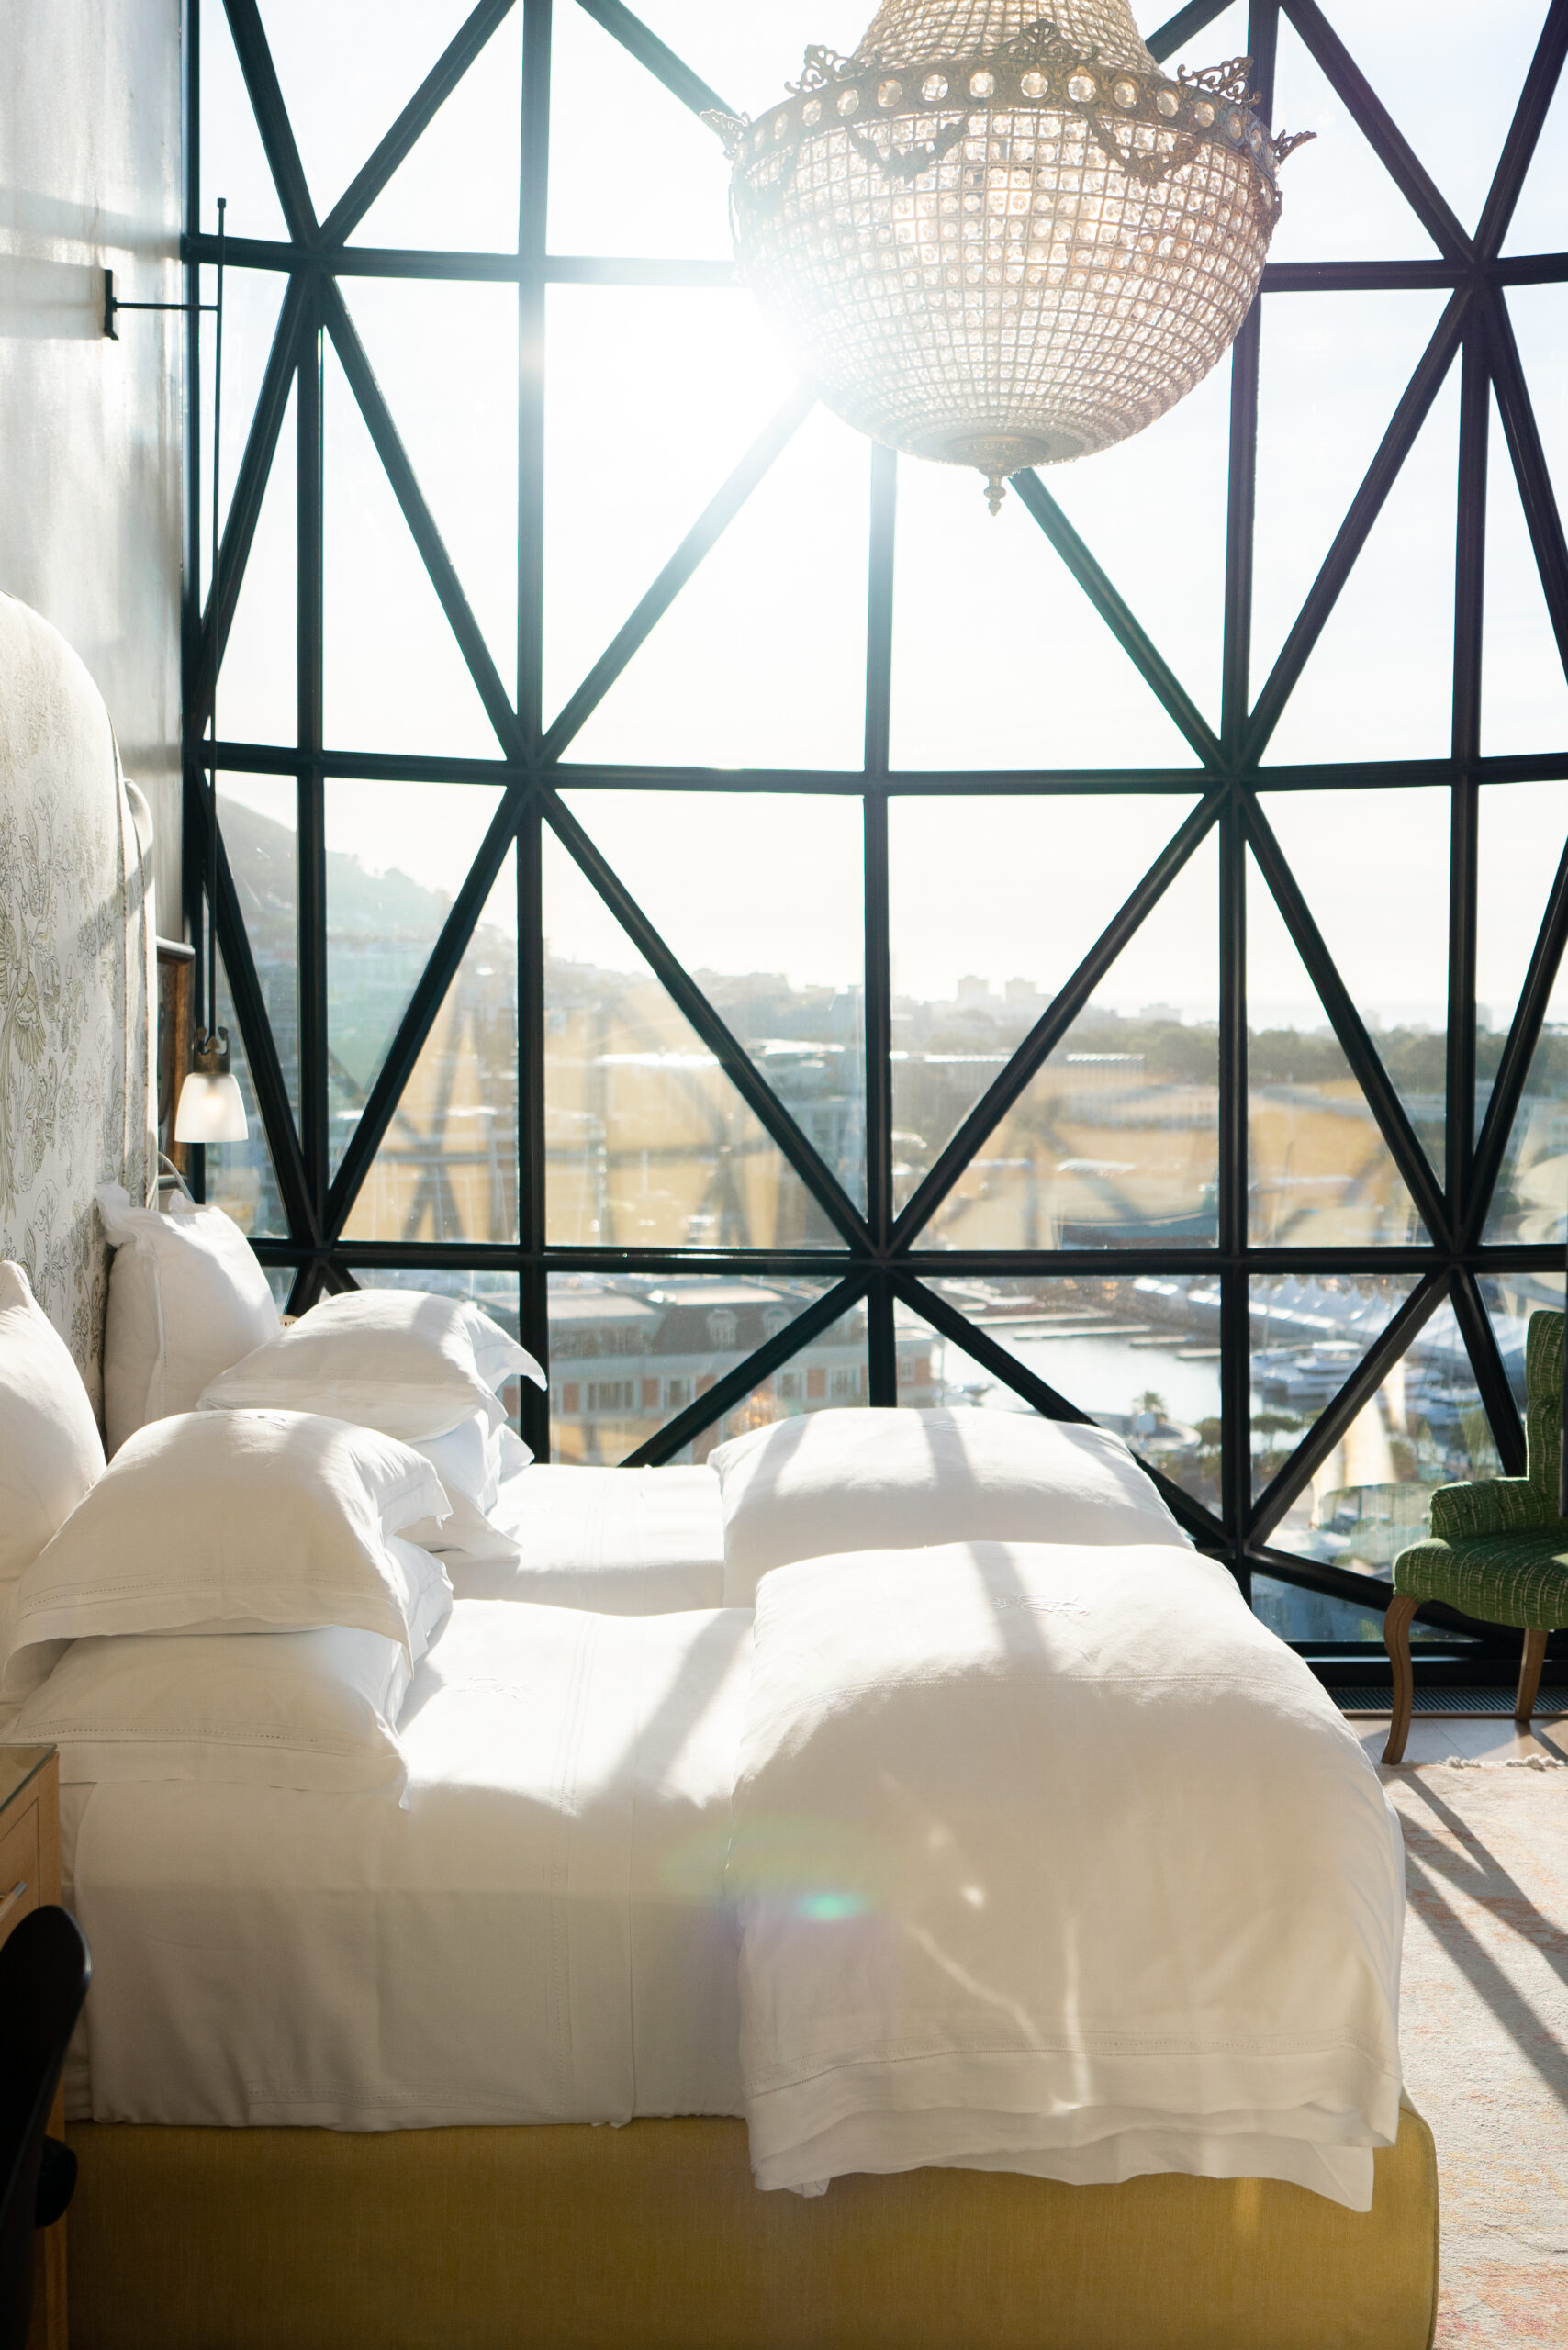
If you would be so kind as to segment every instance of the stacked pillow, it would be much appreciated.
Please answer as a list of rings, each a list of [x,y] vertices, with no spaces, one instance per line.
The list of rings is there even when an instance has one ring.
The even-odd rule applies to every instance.
[[[106,1432],[111,1456],[138,1428],[170,1415],[191,1411],[213,1378],[276,1334],[280,1317],[264,1273],[240,1228],[218,1207],[198,1207],[176,1194],[165,1210],[135,1206],[122,1187],[105,1185],[96,1193],[102,1221],[114,1248],[106,1327],[104,1369]]]

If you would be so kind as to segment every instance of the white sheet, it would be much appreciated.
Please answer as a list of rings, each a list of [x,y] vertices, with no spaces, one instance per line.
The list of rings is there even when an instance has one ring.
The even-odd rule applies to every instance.
[[[623,1616],[720,1607],[723,1603],[723,1528],[717,1475],[706,1466],[641,1469],[533,1466],[505,1479],[489,1519],[521,1547],[518,1565],[484,1566],[448,1558],[454,1588],[461,1598],[521,1600]]]
[[[1359,2210],[1370,2208],[1372,2147],[1394,2141],[1400,2082],[1396,2015],[1404,1876],[1397,1822],[1359,1744],[1309,1670],[1252,1617],[1223,1567],[1179,1549],[974,1543],[894,1553],[863,1552],[775,1569],[758,1589],[752,1689],[735,1798],[731,1877],[742,1914],[742,2065],[757,2184],[815,2192],[835,2174],[958,2164],[1090,2182],[1165,2168],[1292,2179]]]
[[[86,2018],[90,2095],[73,2071],[73,2109],[100,2121],[229,2125],[301,2123],[364,2130],[480,2122],[622,2121],[635,2115],[740,2111],[735,1942],[722,1888],[731,1791],[748,1665],[750,1614],[715,1611],[633,1619],[523,1605],[460,1602],[416,1678],[401,1726],[410,1772],[406,1811],[391,1798],[178,1785],[99,1785],[65,1830],[73,1903],[95,1955]]]

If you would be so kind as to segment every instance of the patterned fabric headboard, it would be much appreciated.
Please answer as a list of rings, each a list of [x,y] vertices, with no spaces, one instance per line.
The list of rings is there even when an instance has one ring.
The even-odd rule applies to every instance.
[[[151,816],[140,792],[123,780],[107,711],[84,666],[60,635],[28,607],[0,593],[0,1257],[20,1262],[101,1410],[102,1338],[109,1253],[94,1197],[96,1184],[118,1181],[137,1200],[148,1198],[157,1170],[151,1007],[155,996]]]

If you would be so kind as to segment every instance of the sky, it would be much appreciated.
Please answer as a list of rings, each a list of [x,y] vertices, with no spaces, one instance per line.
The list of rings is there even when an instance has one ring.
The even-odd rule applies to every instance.
[[[796,371],[746,292],[553,287],[547,329],[546,715],[566,700],[711,496],[792,389]],[[862,755],[868,444],[822,408],[811,416],[572,747],[580,759],[729,767],[857,767]],[[993,521],[975,476],[907,460],[901,464],[892,715],[895,767],[1192,765],[1189,750],[1014,498]],[[1182,795],[1127,803],[1018,798],[895,802],[891,842],[893,957],[901,992],[946,997],[964,975],[1059,984],[1192,803]],[[575,795],[575,811],[690,967],[785,970],[796,984],[854,985],[861,954],[858,803],[675,792]],[[1438,295],[1286,295],[1267,299],[1262,339],[1253,684],[1265,677],[1440,309]],[[514,684],[516,339],[508,289],[354,279],[343,291],[504,681]],[[1442,392],[1273,740],[1279,762],[1447,753],[1458,383]],[[448,633],[335,360],[327,370],[326,719],[330,743],[493,757],[496,740]],[[569,0],[557,0],[550,238],[558,252],[727,256],[726,168],[716,140]],[[1229,361],[1165,418],[1122,447],[1049,474],[1048,485],[1207,717],[1217,718]],[[1278,794],[1269,812],[1361,1007],[1384,1023],[1442,1020],[1449,822],[1440,793]],[[1417,44],[1405,0],[1361,0],[1328,13],[1464,221],[1476,217],[1545,6],[1495,0],[1480,46],[1459,0],[1427,0]],[[325,212],[467,10],[455,0],[263,0],[263,13],[319,207]],[[360,241],[514,247],[521,10],[514,12],[365,219]],[[1287,24],[1282,26],[1274,120],[1318,135],[1286,164],[1273,258],[1417,256],[1432,248]],[[1568,703],[1499,431],[1490,477],[1483,750],[1533,751],[1568,743]],[[755,111],[796,73],[807,40],[853,47],[870,0],[644,0],[644,19],[734,106]],[[293,733],[292,444],[286,431],[221,684],[221,733],[286,742]],[[1568,785],[1489,790],[1483,820],[1480,999],[1502,1018],[1516,994],[1568,807]],[[453,891],[489,817],[489,795],[340,784],[329,800],[330,845]],[[1213,1015],[1213,874],[1200,862],[1101,990],[1120,1010],[1159,1000]],[[282,231],[220,17],[207,0],[205,167],[236,235]],[[1568,492],[1568,288],[1537,287],[1513,297],[1515,324],[1550,462]],[[230,274],[223,472],[228,497],[284,279]],[[1515,220],[1509,251],[1568,245],[1568,95],[1559,95]],[[591,892],[566,869],[552,885],[545,925],[559,952],[614,965],[620,934]],[[1249,979],[1254,1019],[1317,1017],[1293,950],[1261,910]],[[1210,64],[1245,46],[1239,5],[1197,38],[1187,63]],[[227,786],[277,814],[276,787]]]

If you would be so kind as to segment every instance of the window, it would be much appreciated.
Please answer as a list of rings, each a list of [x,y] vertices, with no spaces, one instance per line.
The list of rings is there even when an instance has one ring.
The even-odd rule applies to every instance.
[[[1252,0],[1263,108],[1320,138],[1292,159],[1264,291],[1228,362],[1150,431],[1106,455],[1020,482],[993,522],[977,479],[873,451],[797,390],[728,263],[721,151],[650,71],[639,15],[559,0],[446,13],[451,50],[415,12],[373,40],[299,0],[234,11],[199,0],[190,56],[205,187],[186,250],[210,299],[213,195],[230,194],[221,614],[212,613],[200,537],[212,450],[193,433],[188,777],[203,773],[212,632],[219,633],[220,983],[253,1134],[205,1169],[298,1309],[330,1280],[412,1281],[475,1295],[568,1377],[521,1391],[521,1433],[542,1457],[699,1459],[721,1431],[826,1405],[913,1404],[1087,1413],[1134,1444],[1193,1532],[1295,1638],[1374,1636],[1391,1561],[1443,1478],[1521,1467],[1517,1370],[1529,1313],[1561,1298],[1568,1136],[1568,588],[1560,554],[1568,287],[1557,195],[1568,160],[1544,0],[1500,19],[1457,135],[1451,58],[1391,0],[1327,0],[1325,14],[1388,110],[1369,106],[1320,20]],[[766,13],[659,12],[645,13],[709,88],[755,109],[799,70]],[[1221,7],[1140,17],[1158,55],[1204,65],[1231,36]],[[606,151],[639,186],[633,253],[601,196]],[[628,96],[611,147],[586,102],[609,62]],[[207,321],[190,385],[211,398]]]

